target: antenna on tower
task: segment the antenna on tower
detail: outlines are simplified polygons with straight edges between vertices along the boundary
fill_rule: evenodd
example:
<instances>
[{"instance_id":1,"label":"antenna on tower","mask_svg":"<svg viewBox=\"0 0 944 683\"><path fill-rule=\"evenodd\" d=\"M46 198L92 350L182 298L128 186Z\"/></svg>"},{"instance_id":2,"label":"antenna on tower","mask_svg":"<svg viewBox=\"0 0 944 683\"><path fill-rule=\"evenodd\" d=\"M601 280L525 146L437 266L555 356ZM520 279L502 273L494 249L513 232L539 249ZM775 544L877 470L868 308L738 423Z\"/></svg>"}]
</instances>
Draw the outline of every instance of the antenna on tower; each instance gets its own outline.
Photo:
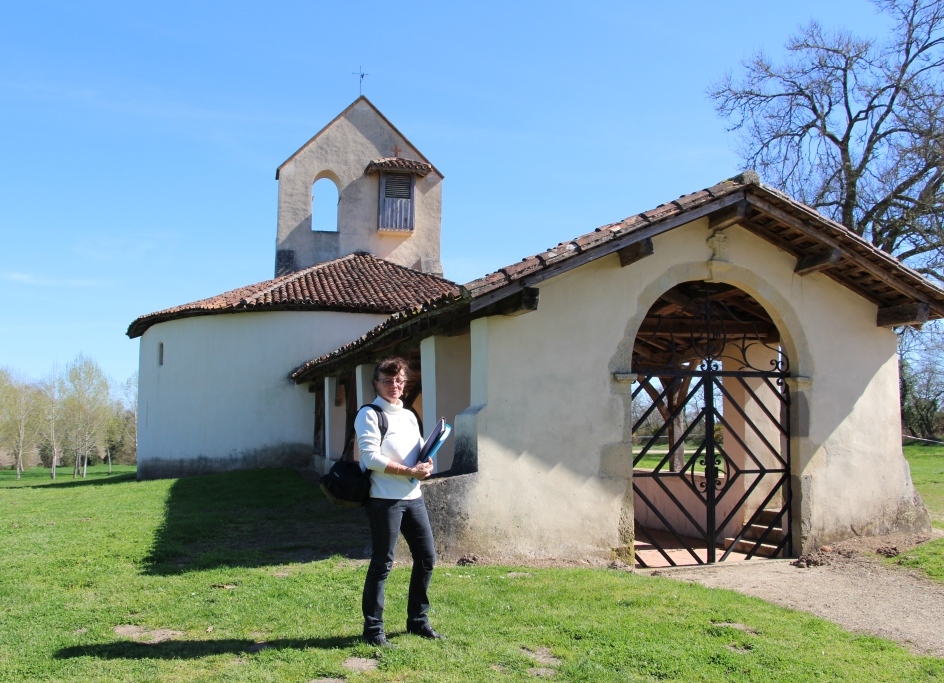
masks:
<instances>
[{"instance_id":1,"label":"antenna on tower","mask_svg":"<svg viewBox=\"0 0 944 683\"><path fill-rule=\"evenodd\" d=\"M362 68L363 67L359 66L359 72L352 72L352 75L359 75L359 95L362 95L362 87L364 78L369 74L363 72Z\"/></svg>"}]
</instances>

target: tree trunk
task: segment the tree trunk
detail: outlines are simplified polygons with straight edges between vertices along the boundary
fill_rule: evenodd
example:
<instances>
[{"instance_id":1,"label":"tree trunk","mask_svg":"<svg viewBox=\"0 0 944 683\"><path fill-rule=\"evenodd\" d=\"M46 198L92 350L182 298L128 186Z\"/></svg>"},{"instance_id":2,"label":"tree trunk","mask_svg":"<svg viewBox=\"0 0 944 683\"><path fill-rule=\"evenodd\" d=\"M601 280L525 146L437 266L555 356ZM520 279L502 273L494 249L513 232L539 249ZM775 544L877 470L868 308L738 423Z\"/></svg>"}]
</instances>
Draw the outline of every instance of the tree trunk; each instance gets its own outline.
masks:
<instances>
[{"instance_id":1,"label":"tree trunk","mask_svg":"<svg viewBox=\"0 0 944 683\"><path fill-rule=\"evenodd\" d=\"M659 377L660 381L665 390L664 397L660 398L659 393L647 383L645 387L648 394L657 404L657 409L666 424L666 432L669 454L668 462L669 470L673 472L681 472L685 464L685 458L684 443L681 438L685 431L684 418L684 410L678 410L681 402L685 401L692 377Z\"/></svg>"},{"instance_id":2,"label":"tree trunk","mask_svg":"<svg viewBox=\"0 0 944 683\"><path fill-rule=\"evenodd\" d=\"M684 431L684 424L682 416L680 415L669 422L667 432L670 453L669 460L670 471L675 472L681 472L685 464L685 447L684 442L680 438ZM677 406L677 397L674 397L676 400L669 400L669 409L670 413L674 411Z\"/></svg>"}]
</instances>

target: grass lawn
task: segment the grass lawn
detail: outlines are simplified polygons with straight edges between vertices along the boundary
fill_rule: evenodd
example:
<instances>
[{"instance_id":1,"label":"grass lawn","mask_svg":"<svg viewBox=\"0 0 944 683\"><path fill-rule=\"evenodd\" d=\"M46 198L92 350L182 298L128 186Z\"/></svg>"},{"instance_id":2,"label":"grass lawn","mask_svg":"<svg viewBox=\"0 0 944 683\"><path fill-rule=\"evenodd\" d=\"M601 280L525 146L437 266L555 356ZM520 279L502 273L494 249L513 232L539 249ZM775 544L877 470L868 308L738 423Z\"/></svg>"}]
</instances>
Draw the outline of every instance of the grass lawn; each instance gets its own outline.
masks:
<instances>
[{"instance_id":1,"label":"grass lawn","mask_svg":"<svg viewBox=\"0 0 944 683\"><path fill-rule=\"evenodd\" d=\"M912 479L930 513L935 527L944 529L944 446L936 446L910 445L904 447L904 453L910 465Z\"/></svg>"},{"instance_id":2,"label":"grass lawn","mask_svg":"<svg viewBox=\"0 0 944 683\"><path fill-rule=\"evenodd\" d=\"M920 493L931 516L933 526L944 530L944 446L934 446L918 445L904 447L904 453L909 462L914 485ZM894 560L897 564L921 570L932 579L944 583L944 539L938 539L911 550Z\"/></svg>"},{"instance_id":3,"label":"grass lawn","mask_svg":"<svg viewBox=\"0 0 944 683\"><path fill-rule=\"evenodd\" d=\"M913 655L886 640L849 634L825 621L730 592L611 570L439 565L432 588L434 626L449 636L446 642L431 642L402 634L408 569L398 565L388 583L388 632L398 648L379 652L359 642L364 524L360 512L336 511L309 485L287 470L253 471L178 480L136 482L127 470L107 477L96 467L86 480L49 482L47 470L30 470L18 484L9 470L0 472L0 681L304 682L327 678L361 681L530 681L552 669L558 681L944 681L944 661ZM378 669L354 672L343 665L351 656L369 659Z\"/></svg>"}]
</instances>

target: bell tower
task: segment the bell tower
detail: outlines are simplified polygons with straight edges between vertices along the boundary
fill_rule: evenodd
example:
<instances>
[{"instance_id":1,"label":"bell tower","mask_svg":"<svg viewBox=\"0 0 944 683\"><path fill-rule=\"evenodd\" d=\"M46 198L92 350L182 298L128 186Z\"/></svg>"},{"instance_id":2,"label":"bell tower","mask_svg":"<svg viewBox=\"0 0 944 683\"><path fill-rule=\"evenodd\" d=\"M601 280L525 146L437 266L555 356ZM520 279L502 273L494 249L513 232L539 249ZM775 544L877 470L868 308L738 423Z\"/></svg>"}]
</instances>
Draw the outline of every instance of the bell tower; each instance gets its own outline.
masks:
<instances>
[{"instance_id":1,"label":"bell tower","mask_svg":"<svg viewBox=\"0 0 944 683\"><path fill-rule=\"evenodd\" d=\"M276 171L279 188L275 275L280 276L361 251L419 271L442 275L440 252L442 185L443 176L380 112L366 97L361 96L283 163ZM337 222L334 230L324 226L313 226L312 189L316 182L331 182L337 189Z\"/></svg>"}]
</instances>

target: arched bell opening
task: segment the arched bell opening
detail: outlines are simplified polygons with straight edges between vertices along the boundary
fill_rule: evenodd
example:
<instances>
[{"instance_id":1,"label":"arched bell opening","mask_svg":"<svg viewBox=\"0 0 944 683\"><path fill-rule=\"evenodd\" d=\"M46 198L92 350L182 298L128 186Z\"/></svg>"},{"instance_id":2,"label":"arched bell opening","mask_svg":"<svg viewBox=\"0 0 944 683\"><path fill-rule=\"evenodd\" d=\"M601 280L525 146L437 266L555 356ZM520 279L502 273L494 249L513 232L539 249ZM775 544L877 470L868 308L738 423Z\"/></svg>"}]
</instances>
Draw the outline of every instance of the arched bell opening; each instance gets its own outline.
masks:
<instances>
[{"instance_id":1,"label":"arched bell opening","mask_svg":"<svg viewBox=\"0 0 944 683\"><path fill-rule=\"evenodd\" d=\"M730 284L696 281L682 283L665 292L650 308L637 333L633 348L633 480L637 551L644 546L659 554L648 557L669 565L710 563L735 558L790 556L790 402L786 381L790 364L780 343L780 334L770 315L750 294ZM645 553L636 552L641 565L646 566Z\"/></svg>"}]
</instances>

